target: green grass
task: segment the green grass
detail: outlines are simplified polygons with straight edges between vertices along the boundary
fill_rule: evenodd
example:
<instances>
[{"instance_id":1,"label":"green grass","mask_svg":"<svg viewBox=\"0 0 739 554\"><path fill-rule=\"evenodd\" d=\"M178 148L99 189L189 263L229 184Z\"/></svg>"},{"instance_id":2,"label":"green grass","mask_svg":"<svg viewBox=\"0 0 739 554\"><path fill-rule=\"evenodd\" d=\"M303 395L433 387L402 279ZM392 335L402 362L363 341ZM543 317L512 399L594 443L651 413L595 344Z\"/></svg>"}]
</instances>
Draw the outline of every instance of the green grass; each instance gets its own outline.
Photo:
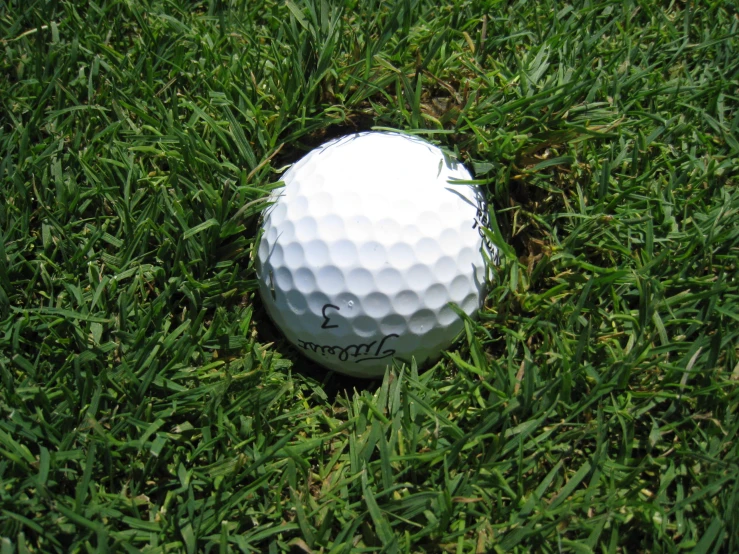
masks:
<instances>
[{"instance_id":1,"label":"green grass","mask_svg":"<svg viewBox=\"0 0 739 554\"><path fill-rule=\"evenodd\" d=\"M510 2L478 0L259 1L99 0L90 3L31 0L0 2L0 553L121 551L174 552L662 552L730 553L739 552L739 16L732 2ZM381 383L354 381L327 373L303 360L271 327L257 298L252 255L259 211L281 168L328 137L374 126L418 132L459 154L487 191L503 258L478 321L467 324L464 338L432 369L394 368Z\"/></svg>"}]
</instances>

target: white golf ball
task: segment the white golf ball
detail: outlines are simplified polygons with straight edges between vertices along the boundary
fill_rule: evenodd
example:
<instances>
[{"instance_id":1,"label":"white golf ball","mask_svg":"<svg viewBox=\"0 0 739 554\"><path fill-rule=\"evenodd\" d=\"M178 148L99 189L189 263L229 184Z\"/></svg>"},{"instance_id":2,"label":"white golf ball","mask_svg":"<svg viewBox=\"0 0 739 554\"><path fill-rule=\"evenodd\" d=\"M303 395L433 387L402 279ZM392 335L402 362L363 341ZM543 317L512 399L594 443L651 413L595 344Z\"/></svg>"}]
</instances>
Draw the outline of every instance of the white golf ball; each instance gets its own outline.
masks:
<instances>
[{"instance_id":1,"label":"white golf ball","mask_svg":"<svg viewBox=\"0 0 739 554\"><path fill-rule=\"evenodd\" d=\"M335 139L308 153L282 176L284 185L274 191L271 205L265 210L257 262L260 293L269 316L292 344L309 358L334 371L358 377L380 377L393 358L408 363L414 358L419 365L439 357L464 327L451 303L473 317L484 299L486 270L484 251L494 260L498 251L485 241L481 228L488 220L482 195L474 185L454 183L472 179L467 170L425 140L396 133L366 132Z\"/></svg>"}]
</instances>

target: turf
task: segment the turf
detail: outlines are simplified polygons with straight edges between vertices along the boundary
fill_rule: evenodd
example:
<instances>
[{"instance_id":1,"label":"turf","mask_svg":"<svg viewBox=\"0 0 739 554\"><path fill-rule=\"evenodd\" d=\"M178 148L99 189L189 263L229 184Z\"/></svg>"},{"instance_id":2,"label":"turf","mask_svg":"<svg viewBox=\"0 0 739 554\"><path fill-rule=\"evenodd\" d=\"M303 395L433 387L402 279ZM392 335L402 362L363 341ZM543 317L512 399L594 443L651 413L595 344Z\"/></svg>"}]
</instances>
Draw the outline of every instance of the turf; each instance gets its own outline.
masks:
<instances>
[{"instance_id":1,"label":"turf","mask_svg":"<svg viewBox=\"0 0 739 554\"><path fill-rule=\"evenodd\" d=\"M425 552L726 553L739 551L739 109L739 16L733 2L554 2L476 0L185 2L180 0L12 1L0 2L0 552ZM503 253L479 318L434 368L393 367L381 382L352 381L308 364L271 328L257 297L252 254L259 213L282 168L328 137L375 127L415 132L457 153L488 193L492 237Z\"/></svg>"}]
</instances>

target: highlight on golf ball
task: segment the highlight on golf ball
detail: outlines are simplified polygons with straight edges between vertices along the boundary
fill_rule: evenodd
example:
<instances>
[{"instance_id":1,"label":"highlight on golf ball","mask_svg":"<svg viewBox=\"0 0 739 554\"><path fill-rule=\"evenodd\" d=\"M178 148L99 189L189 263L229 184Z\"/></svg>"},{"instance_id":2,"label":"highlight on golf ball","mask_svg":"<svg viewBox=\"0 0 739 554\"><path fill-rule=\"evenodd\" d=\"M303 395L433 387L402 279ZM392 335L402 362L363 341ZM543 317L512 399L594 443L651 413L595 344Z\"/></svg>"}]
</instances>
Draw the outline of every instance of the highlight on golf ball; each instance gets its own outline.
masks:
<instances>
[{"instance_id":1,"label":"highlight on golf ball","mask_svg":"<svg viewBox=\"0 0 739 554\"><path fill-rule=\"evenodd\" d=\"M270 206L265 210L256 264L262 300L272 321L304 355L327 368L348 375L367 378L381 376L394 359L408 363L414 358L419 365L435 359L448 347L463 328L463 321L450 305L454 304L473 317L485 299L486 257L497 261L497 249L486 240L481 228L487 224L487 212L481 192L473 185L458 182L473 179L467 170L435 146L419 138L396 133L364 132L333 140L308 153L283 175L284 186L274 190Z\"/></svg>"}]
</instances>

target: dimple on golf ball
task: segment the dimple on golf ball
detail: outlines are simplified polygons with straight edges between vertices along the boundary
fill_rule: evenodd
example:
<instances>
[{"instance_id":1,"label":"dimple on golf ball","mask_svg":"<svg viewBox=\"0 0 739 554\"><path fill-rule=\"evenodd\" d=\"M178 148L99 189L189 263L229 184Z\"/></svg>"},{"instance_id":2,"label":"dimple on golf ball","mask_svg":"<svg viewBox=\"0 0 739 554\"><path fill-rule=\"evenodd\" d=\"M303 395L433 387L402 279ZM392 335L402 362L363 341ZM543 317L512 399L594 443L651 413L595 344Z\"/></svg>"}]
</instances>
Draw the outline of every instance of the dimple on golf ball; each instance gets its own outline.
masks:
<instances>
[{"instance_id":1,"label":"dimple on golf ball","mask_svg":"<svg viewBox=\"0 0 739 554\"><path fill-rule=\"evenodd\" d=\"M290 342L307 357L332 370L357 377L379 377L394 359L408 363L414 358L419 365L438 357L441 351L449 347L464 325L451 303L472 317L480 307L485 293L486 263L484 251L491 260L497 258L497 250L486 241L482 229L488 218L481 192L473 185L458 182L472 180L468 171L438 148L422 139L397 133L365 132L333 140L308 153L283 175L283 186L275 190L264 214L257 263L260 293L269 316Z\"/></svg>"}]
</instances>

